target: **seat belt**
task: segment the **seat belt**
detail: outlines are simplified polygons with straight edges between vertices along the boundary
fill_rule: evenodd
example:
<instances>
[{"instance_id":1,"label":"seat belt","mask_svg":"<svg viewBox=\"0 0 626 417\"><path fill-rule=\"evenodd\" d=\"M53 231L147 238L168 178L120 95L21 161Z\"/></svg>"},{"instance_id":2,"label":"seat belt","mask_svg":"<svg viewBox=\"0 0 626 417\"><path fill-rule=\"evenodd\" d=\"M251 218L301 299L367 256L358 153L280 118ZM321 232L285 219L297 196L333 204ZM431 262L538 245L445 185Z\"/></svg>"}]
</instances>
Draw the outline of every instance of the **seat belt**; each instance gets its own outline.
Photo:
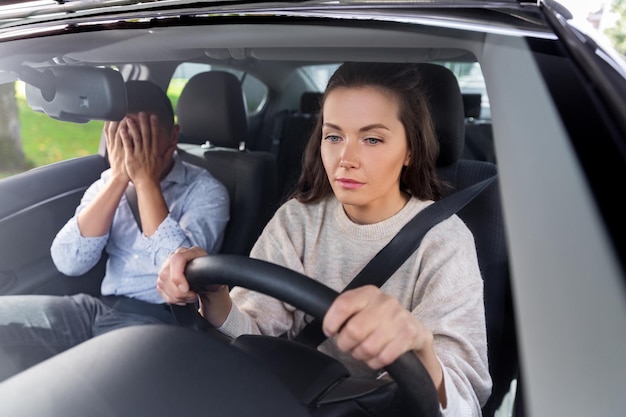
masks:
<instances>
[{"instance_id":1,"label":"seat belt","mask_svg":"<svg viewBox=\"0 0 626 417\"><path fill-rule=\"evenodd\" d=\"M143 233L140 215L138 207L138 202L137 197L136 190L133 183L129 182L125 192L126 199L130 207L139 229L141 233Z\"/></svg>"},{"instance_id":2,"label":"seat belt","mask_svg":"<svg viewBox=\"0 0 626 417\"><path fill-rule=\"evenodd\" d=\"M496 179L495 175L454 193L430 205L414 216L392 239L386 246L382 248L346 287L343 291L367 285L382 286L420 245L423 238L432 227L456 213L471 201ZM306 325L293 340L315 347L322 343L326 338L322 330L322 320L314 319Z\"/></svg>"}]
</instances>

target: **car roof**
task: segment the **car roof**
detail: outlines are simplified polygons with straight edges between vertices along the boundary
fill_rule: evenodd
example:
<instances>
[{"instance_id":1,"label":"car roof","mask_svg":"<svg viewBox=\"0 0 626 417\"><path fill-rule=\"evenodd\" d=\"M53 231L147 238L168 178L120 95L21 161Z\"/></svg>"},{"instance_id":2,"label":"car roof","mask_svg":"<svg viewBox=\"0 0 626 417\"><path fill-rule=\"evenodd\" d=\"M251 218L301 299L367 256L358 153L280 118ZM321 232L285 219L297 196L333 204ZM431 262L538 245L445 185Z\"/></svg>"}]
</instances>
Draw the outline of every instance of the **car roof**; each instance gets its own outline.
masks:
<instances>
[{"instance_id":1,"label":"car roof","mask_svg":"<svg viewBox=\"0 0 626 417\"><path fill-rule=\"evenodd\" d=\"M198 1L194 0L78 0L13 0L9 2L3 2L0 6L0 27L7 24L16 23L20 24L27 20L48 20L61 19L70 14L77 17L91 15L139 11L148 11L161 12L178 9L197 10L208 7L214 7L221 10L245 7L247 11L253 8L264 9L289 6L312 9L321 7L325 9L346 7L376 10L383 7L398 7L443 8L480 8L513 7L523 10L523 3L529 4L520 0L424 0L417 2L410 0L387 0L383 1L345 0L334 1L322 0L263 1L215 0Z\"/></svg>"}]
</instances>

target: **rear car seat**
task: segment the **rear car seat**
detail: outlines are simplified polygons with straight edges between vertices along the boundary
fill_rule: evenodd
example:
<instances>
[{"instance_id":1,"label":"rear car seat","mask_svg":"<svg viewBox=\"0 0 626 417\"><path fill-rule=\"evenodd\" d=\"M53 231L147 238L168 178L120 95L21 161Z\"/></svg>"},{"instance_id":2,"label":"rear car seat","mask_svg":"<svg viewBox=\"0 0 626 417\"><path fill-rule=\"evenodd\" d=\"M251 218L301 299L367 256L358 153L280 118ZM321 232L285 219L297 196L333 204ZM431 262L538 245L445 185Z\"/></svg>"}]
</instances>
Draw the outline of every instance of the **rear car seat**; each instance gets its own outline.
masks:
<instances>
[{"instance_id":1,"label":"rear car seat","mask_svg":"<svg viewBox=\"0 0 626 417\"><path fill-rule=\"evenodd\" d=\"M463 159L470 159L490 162L495 163L496 161L494 148L492 127L491 123L481 119L481 108L482 94L477 94L466 93L462 94L465 116L465 143L462 155Z\"/></svg>"},{"instance_id":2,"label":"rear car seat","mask_svg":"<svg viewBox=\"0 0 626 417\"><path fill-rule=\"evenodd\" d=\"M297 183L301 169L303 153L309 138L313 130L318 117L322 93L314 92L306 92L301 95L300 107L299 111L291 112L287 113L284 117L277 119L278 126L276 127L277 137L274 139L277 140L278 188L279 197L283 200L290 195Z\"/></svg>"}]
</instances>

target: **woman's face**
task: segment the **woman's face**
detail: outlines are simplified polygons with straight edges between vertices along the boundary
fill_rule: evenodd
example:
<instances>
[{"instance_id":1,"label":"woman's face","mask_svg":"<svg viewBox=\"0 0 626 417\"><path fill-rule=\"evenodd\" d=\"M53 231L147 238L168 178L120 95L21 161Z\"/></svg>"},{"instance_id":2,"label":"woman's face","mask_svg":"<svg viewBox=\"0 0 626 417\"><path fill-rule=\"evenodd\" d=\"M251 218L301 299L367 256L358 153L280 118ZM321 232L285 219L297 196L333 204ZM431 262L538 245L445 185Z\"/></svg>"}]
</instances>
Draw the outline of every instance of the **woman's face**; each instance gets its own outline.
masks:
<instances>
[{"instance_id":1,"label":"woman's face","mask_svg":"<svg viewBox=\"0 0 626 417\"><path fill-rule=\"evenodd\" d=\"M399 104L394 96L382 89L374 87L360 87L358 88L338 88L329 93L324 103L321 145L321 158L334 193L343 206L348 216L356 223L369 224L384 220L398 212L409 198L400 191L400 174L403 166L409 163L409 153L405 129L399 119Z\"/></svg>"}]
</instances>

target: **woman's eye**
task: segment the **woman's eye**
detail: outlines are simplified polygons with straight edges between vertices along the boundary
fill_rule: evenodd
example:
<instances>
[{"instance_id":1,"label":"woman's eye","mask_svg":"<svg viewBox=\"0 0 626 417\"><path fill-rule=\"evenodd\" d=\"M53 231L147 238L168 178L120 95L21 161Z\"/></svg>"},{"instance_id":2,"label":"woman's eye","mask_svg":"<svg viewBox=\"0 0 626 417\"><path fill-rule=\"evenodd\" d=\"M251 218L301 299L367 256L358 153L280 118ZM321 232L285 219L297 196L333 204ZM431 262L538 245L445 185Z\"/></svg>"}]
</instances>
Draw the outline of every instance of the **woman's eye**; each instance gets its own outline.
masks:
<instances>
[{"instance_id":1,"label":"woman's eye","mask_svg":"<svg viewBox=\"0 0 626 417\"><path fill-rule=\"evenodd\" d=\"M380 142L381 142L381 140L376 138L366 138L364 141L368 144L374 145Z\"/></svg>"},{"instance_id":2,"label":"woman's eye","mask_svg":"<svg viewBox=\"0 0 626 417\"><path fill-rule=\"evenodd\" d=\"M339 142L341 139L341 137L334 135L326 135L324 139L329 142L334 143Z\"/></svg>"}]
</instances>

